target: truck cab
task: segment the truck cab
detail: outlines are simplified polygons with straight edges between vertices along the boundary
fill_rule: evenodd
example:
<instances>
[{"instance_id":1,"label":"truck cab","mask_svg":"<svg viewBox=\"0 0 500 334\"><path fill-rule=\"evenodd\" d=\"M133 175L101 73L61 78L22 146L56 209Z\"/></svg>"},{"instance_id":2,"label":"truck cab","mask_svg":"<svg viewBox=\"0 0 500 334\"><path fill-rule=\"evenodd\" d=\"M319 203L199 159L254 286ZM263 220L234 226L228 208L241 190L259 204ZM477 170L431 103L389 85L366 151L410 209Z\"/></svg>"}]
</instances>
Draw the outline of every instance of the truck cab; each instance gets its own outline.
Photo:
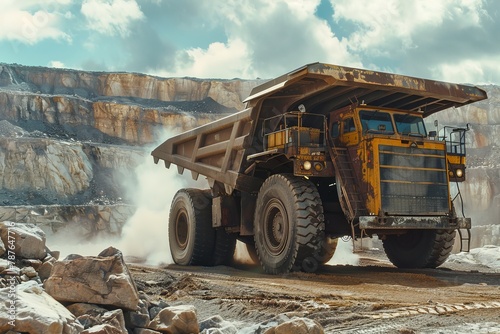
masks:
<instances>
[{"instance_id":1,"label":"truck cab","mask_svg":"<svg viewBox=\"0 0 500 334\"><path fill-rule=\"evenodd\" d=\"M365 206L365 216L359 217L361 229L376 229L414 227L432 225L439 221L438 226L447 227L467 228L471 222L456 217L450 195L449 184L458 167L462 166L461 178L465 178L464 160L456 162L456 155L446 149L451 146L448 141L438 140L434 137L429 137L422 115L417 112L411 112L364 105L359 105L330 113L330 133L333 146L347 148L348 157L355 171L357 187ZM401 217L415 217L403 223Z\"/></svg>"}]
</instances>

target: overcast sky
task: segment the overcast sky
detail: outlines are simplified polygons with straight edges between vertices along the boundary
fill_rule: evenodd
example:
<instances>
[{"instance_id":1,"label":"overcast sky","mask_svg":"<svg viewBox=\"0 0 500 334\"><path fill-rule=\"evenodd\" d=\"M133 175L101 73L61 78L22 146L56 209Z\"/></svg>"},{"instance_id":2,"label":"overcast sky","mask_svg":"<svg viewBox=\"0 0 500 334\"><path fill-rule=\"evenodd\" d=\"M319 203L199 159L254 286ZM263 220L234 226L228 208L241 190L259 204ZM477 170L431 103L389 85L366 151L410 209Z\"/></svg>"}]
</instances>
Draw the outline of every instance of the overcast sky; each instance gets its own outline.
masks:
<instances>
[{"instance_id":1,"label":"overcast sky","mask_svg":"<svg viewBox=\"0 0 500 334\"><path fill-rule=\"evenodd\" d=\"M0 0L0 62L91 70L139 72L168 77L235 78L251 79L275 77L308 63L319 62L378 70L454 82L480 84L491 83L500 84L500 1L496 0L40 0Z\"/></svg>"}]
</instances>

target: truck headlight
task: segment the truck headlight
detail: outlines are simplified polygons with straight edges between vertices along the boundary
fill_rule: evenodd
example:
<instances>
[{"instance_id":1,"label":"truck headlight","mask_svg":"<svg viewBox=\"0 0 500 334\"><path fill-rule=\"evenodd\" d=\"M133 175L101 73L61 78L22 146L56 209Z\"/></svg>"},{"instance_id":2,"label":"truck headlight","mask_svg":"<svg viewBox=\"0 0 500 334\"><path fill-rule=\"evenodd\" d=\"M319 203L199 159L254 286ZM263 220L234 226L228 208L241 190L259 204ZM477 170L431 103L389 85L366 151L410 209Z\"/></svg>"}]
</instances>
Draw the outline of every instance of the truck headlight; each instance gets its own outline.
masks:
<instances>
[{"instance_id":1,"label":"truck headlight","mask_svg":"<svg viewBox=\"0 0 500 334\"><path fill-rule=\"evenodd\" d=\"M316 171L318 172L322 171L324 167L322 163L316 162L314 165Z\"/></svg>"},{"instance_id":2,"label":"truck headlight","mask_svg":"<svg viewBox=\"0 0 500 334\"><path fill-rule=\"evenodd\" d=\"M303 165L303 168L306 170L310 170L312 166L311 163L312 162L306 161L305 161Z\"/></svg>"},{"instance_id":3,"label":"truck headlight","mask_svg":"<svg viewBox=\"0 0 500 334\"><path fill-rule=\"evenodd\" d=\"M457 169L456 169L455 173L458 178L461 178L463 175L463 170L459 168Z\"/></svg>"}]
</instances>

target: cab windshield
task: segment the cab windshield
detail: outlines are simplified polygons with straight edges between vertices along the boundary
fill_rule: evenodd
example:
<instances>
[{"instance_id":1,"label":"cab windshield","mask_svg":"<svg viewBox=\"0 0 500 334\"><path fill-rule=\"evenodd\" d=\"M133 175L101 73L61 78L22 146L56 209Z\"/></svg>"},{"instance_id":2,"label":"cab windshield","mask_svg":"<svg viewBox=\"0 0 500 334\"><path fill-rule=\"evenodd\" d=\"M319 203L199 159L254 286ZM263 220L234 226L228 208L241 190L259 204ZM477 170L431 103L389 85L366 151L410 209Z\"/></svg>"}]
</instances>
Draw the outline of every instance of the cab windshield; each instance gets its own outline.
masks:
<instances>
[{"instance_id":1,"label":"cab windshield","mask_svg":"<svg viewBox=\"0 0 500 334\"><path fill-rule=\"evenodd\" d=\"M390 134L394 134L393 124L389 113L376 110L361 110L359 114L362 126L363 133L369 133Z\"/></svg>"},{"instance_id":2,"label":"cab windshield","mask_svg":"<svg viewBox=\"0 0 500 334\"><path fill-rule=\"evenodd\" d=\"M427 135L424 123L422 117L417 116L408 114L395 114L393 115L396 126L397 132L402 135L411 136L426 137Z\"/></svg>"}]
</instances>

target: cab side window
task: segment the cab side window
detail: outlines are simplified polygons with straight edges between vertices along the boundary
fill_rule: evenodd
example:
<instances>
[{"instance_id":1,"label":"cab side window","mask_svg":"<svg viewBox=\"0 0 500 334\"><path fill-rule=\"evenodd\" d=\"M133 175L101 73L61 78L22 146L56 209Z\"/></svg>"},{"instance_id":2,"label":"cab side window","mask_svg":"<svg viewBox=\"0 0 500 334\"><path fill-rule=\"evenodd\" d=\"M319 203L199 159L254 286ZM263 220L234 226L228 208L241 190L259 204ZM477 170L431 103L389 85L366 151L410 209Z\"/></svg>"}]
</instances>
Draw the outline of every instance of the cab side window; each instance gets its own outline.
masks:
<instances>
[{"instance_id":1,"label":"cab side window","mask_svg":"<svg viewBox=\"0 0 500 334\"><path fill-rule=\"evenodd\" d=\"M334 122L331 126L331 129L330 134L332 138L336 138L339 137L340 133L339 124L338 122Z\"/></svg>"},{"instance_id":2,"label":"cab side window","mask_svg":"<svg viewBox=\"0 0 500 334\"><path fill-rule=\"evenodd\" d=\"M355 122L354 124L354 120L351 116L351 118L348 118L343 121L343 133L347 133L356 131Z\"/></svg>"}]
</instances>

